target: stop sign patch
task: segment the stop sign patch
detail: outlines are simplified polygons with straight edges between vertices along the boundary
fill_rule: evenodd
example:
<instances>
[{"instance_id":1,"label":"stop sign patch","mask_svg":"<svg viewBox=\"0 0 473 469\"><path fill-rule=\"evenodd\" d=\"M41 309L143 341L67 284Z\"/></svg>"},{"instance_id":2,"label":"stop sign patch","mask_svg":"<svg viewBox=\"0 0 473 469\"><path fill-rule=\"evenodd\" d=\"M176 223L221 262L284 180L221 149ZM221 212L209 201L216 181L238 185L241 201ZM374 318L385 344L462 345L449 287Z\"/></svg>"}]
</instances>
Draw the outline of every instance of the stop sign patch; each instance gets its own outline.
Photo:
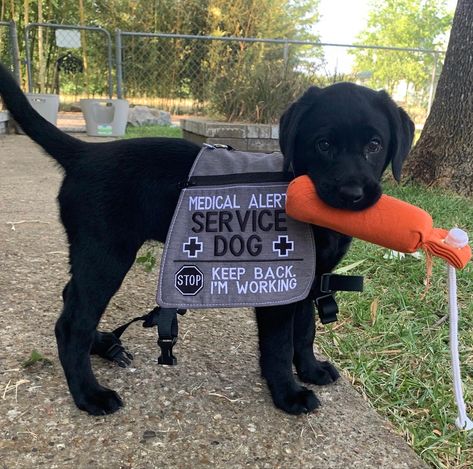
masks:
<instances>
[{"instance_id":1,"label":"stop sign patch","mask_svg":"<svg viewBox=\"0 0 473 469\"><path fill-rule=\"evenodd\" d=\"M194 296L203 288L204 282L204 277L202 272L194 265L184 265L176 272L175 277L175 287L182 295L187 296Z\"/></svg>"}]
</instances>

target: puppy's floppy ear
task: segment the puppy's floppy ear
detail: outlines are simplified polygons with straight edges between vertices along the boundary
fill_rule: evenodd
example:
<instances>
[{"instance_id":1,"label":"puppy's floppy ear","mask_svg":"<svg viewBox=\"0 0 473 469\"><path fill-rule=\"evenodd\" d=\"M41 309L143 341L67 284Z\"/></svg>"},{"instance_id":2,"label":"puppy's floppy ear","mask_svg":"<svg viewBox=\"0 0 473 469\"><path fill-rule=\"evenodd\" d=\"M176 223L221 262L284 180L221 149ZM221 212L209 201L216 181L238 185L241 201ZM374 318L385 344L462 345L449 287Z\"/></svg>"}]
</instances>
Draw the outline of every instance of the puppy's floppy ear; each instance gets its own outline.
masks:
<instances>
[{"instance_id":1,"label":"puppy's floppy ear","mask_svg":"<svg viewBox=\"0 0 473 469\"><path fill-rule=\"evenodd\" d=\"M405 160L411 148L415 130L415 126L413 122L405 111L395 103L385 91L380 91L379 93L387 110L390 123L391 137L391 142L388 155L391 162L393 176L399 183L401 176L401 171ZM390 163L387 160L386 164Z\"/></svg>"},{"instance_id":2,"label":"puppy's floppy ear","mask_svg":"<svg viewBox=\"0 0 473 469\"><path fill-rule=\"evenodd\" d=\"M287 171L292 163L293 164L295 156L295 142L299 125L304 114L314 103L315 99L319 94L321 89L315 86L311 86L307 91L284 112L280 119L279 128L279 142L281 150L284 156L284 170Z\"/></svg>"}]
</instances>

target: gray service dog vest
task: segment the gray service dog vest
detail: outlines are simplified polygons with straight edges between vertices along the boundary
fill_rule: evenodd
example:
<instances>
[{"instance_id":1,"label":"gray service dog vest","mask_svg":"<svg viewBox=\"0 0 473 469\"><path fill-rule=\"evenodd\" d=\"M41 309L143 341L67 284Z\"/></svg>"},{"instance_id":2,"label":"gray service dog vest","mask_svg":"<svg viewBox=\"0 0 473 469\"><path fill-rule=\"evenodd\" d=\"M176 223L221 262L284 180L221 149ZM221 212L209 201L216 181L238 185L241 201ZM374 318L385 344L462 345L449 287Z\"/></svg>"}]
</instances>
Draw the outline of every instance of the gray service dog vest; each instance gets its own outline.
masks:
<instances>
[{"instance_id":1,"label":"gray service dog vest","mask_svg":"<svg viewBox=\"0 0 473 469\"><path fill-rule=\"evenodd\" d=\"M166 240L162 259L158 285L157 302L161 307L180 308L192 308L281 305L298 301L308 297L315 273L315 246L311 227L288 217L285 212L285 197L289 178L283 171L283 158L281 153L266 154L241 152L221 146L205 145L197 156L184 188L181 193Z\"/></svg>"}]
</instances>

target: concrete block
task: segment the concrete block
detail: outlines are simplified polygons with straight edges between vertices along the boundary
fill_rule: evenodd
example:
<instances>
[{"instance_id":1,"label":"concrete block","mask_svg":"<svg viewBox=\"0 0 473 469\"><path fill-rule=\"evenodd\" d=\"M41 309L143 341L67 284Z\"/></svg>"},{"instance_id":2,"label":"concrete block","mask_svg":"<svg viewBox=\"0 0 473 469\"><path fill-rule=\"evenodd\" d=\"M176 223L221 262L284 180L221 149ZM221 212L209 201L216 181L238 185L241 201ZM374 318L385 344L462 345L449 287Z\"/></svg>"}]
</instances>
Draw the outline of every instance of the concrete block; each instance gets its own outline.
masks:
<instances>
[{"instance_id":1,"label":"concrete block","mask_svg":"<svg viewBox=\"0 0 473 469\"><path fill-rule=\"evenodd\" d=\"M269 139L272 138L271 135L271 125L267 124L269 125L260 125L259 128L259 138L265 139Z\"/></svg>"},{"instance_id":2,"label":"concrete block","mask_svg":"<svg viewBox=\"0 0 473 469\"><path fill-rule=\"evenodd\" d=\"M204 134L208 137L217 138L230 138L243 139L247 138L247 126L244 124L218 123L215 123L207 123L206 130Z\"/></svg>"},{"instance_id":3,"label":"concrete block","mask_svg":"<svg viewBox=\"0 0 473 469\"><path fill-rule=\"evenodd\" d=\"M181 128L186 131L204 136L206 136L206 121L203 121L195 119L182 119L181 122Z\"/></svg>"},{"instance_id":4,"label":"concrete block","mask_svg":"<svg viewBox=\"0 0 473 469\"><path fill-rule=\"evenodd\" d=\"M184 138L195 143L200 145L205 142L210 143L214 143L227 144L238 150L244 151L265 152L279 151L279 144L278 139L279 129L278 125L262 124L250 124L230 123L200 120L201 119L182 119L181 124Z\"/></svg>"},{"instance_id":5,"label":"concrete block","mask_svg":"<svg viewBox=\"0 0 473 469\"><path fill-rule=\"evenodd\" d=\"M271 138L271 125L267 124L249 124L247 127L247 136L249 139L266 138Z\"/></svg>"},{"instance_id":6,"label":"concrete block","mask_svg":"<svg viewBox=\"0 0 473 469\"><path fill-rule=\"evenodd\" d=\"M248 142L247 150L253 152L257 152L268 153L272 152L279 151L279 144L277 140L269 139L249 139Z\"/></svg>"},{"instance_id":7,"label":"concrete block","mask_svg":"<svg viewBox=\"0 0 473 469\"><path fill-rule=\"evenodd\" d=\"M258 125L256 124L250 124L248 125L247 126L247 138L251 139L255 138L259 138L260 134Z\"/></svg>"},{"instance_id":8,"label":"concrete block","mask_svg":"<svg viewBox=\"0 0 473 469\"><path fill-rule=\"evenodd\" d=\"M202 146L202 144L206 142L206 137L190 132L187 130L183 130L183 137L184 139L196 144Z\"/></svg>"}]
</instances>

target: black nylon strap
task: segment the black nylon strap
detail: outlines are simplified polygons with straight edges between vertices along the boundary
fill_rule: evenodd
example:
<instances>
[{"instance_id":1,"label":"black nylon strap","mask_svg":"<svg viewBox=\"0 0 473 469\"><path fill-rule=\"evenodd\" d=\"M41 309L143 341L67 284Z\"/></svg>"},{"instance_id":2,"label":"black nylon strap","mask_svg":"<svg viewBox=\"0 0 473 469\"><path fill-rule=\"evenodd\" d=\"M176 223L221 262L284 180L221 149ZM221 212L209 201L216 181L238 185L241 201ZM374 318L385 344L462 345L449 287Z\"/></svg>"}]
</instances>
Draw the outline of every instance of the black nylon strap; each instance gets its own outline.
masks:
<instances>
[{"instance_id":1,"label":"black nylon strap","mask_svg":"<svg viewBox=\"0 0 473 469\"><path fill-rule=\"evenodd\" d=\"M164 309L157 305L153 310L144 315L136 317L124 324L116 328L112 333L118 338L119 338L128 327L135 322L139 321L143 321L143 327L147 328L151 327L158 326L160 321L159 318L164 310L164 317L166 322L168 316L167 309ZM170 310L175 312L173 313L182 315L185 314L186 310L180 309L174 309ZM163 335L171 337L174 330L167 334L166 327L168 326L164 326L164 330ZM175 335L177 336L177 330ZM177 322L177 315L176 320Z\"/></svg>"},{"instance_id":2,"label":"black nylon strap","mask_svg":"<svg viewBox=\"0 0 473 469\"><path fill-rule=\"evenodd\" d=\"M175 308L161 308L157 320L158 333L160 339L172 339L178 336L178 332L177 311Z\"/></svg>"},{"instance_id":3,"label":"black nylon strap","mask_svg":"<svg viewBox=\"0 0 473 469\"><path fill-rule=\"evenodd\" d=\"M152 310L146 314L141 316L136 317L124 324L115 329L112 333L119 339L126 329L133 323L141 320L144 321L143 327L151 327L157 324L157 318L159 314L160 310L159 305Z\"/></svg>"},{"instance_id":4,"label":"black nylon strap","mask_svg":"<svg viewBox=\"0 0 473 469\"><path fill-rule=\"evenodd\" d=\"M139 316L120 326L112 332L118 339L129 326L133 323L142 320L143 322L143 327L150 327L157 326L158 332L158 344L161 350L161 354L158 358L158 363L168 365L177 365L177 358L172 354L172 349L177 341L178 333L178 325L177 314L183 315L187 311L182 309L168 308L162 308L158 306L145 315Z\"/></svg>"},{"instance_id":5,"label":"black nylon strap","mask_svg":"<svg viewBox=\"0 0 473 469\"><path fill-rule=\"evenodd\" d=\"M338 306L333 292L340 291L363 291L363 276L349 276L327 273L321 276L319 285L316 284L312 293L319 314L320 320L323 324L331 323L337 320Z\"/></svg>"},{"instance_id":6,"label":"black nylon strap","mask_svg":"<svg viewBox=\"0 0 473 469\"><path fill-rule=\"evenodd\" d=\"M320 288L321 293L328 293L334 291L363 291L363 276L348 276L328 273L322 275L321 279Z\"/></svg>"}]
</instances>

